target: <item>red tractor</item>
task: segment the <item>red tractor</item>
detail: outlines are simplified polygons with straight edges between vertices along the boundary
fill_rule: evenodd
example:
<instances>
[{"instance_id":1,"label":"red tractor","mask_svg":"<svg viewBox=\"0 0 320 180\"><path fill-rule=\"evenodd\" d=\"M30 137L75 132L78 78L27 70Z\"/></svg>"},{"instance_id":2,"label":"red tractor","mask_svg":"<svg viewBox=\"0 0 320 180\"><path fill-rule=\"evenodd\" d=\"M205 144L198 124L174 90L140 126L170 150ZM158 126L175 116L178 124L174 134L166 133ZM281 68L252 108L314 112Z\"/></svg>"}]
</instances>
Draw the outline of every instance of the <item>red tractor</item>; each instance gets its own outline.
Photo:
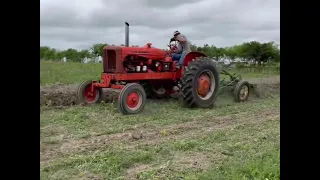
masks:
<instances>
[{"instance_id":1,"label":"red tractor","mask_svg":"<svg viewBox=\"0 0 320 180\"><path fill-rule=\"evenodd\" d=\"M176 69L176 63L170 56L171 50L167 51L152 47L150 42L143 47L129 47L129 25L126 21L125 26L125 46L107 46L103 48L103 71L101 75L102 81L86 81L80 84L77 92L80 103L91 104L100 102L102 98L102 88L109 88L121 90L118 96L118 107L121 112L125 114L135 114L141 112L145 107L147 96L165 97L174 94L180 94L182 101L186 107L191 107L195 106L205 108L212 106L218 91L220 82L219 73L215 63L204 54L200 52L189 52L185 57L181 69Z\"/></svg>"}]
</instances>

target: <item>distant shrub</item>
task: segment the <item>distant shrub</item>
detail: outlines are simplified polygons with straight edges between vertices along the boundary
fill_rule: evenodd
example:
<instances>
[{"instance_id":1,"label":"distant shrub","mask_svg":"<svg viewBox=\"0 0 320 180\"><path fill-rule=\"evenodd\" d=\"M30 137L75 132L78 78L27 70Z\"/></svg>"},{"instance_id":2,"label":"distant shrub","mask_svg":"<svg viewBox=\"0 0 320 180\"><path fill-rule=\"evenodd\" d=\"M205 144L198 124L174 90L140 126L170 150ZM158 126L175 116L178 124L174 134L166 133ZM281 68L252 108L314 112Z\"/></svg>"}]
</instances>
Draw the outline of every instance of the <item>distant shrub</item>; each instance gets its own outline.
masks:
<instances>
[{"instance_id":1,"label":"distant shrub","mask_svg":"<svg viewBox=\"0 0 320 180\"><path fill-rule=\"evenodd\" d=\"M280 72L280 62L277 62L275 66L276 72Z\"/></svg>"},{"instance_id":2,"label":"distant shrub","mask_svg":"<svg viewBox=\"0 0 320 180\"><path fill-rule=\"evenodd\" d=\"M246 67L245 66L245 64L243 63L236 63L236 68L239 69Z\"/></svg>"}]
</instances>

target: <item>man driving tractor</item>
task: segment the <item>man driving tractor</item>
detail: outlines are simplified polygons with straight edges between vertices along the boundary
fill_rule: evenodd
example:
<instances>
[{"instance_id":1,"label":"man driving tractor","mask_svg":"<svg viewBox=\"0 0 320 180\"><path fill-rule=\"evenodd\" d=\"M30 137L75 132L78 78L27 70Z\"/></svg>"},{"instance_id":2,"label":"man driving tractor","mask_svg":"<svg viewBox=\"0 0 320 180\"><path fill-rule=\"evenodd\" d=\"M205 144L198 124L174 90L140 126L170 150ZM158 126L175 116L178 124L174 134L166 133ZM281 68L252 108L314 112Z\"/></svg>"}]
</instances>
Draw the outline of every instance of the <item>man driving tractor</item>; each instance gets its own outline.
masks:
<instances>
[{"instance_id":1,"label":"man driving tractor","mask_svg":"<svg viewBox=\"0 0 320 180\"><path fill-rule=\"evenodd\" d=\"M182 34L178 31L175 31L173 34L173 38L170 40L173 41L173 40L178 41L176 52L175 50L174 53L171 54L172 60L177 61L178 61L176 68L181 68L181 67L183 60L187 53L191 51L190 44L187 38Z\"/></svg>"}]
</instances>

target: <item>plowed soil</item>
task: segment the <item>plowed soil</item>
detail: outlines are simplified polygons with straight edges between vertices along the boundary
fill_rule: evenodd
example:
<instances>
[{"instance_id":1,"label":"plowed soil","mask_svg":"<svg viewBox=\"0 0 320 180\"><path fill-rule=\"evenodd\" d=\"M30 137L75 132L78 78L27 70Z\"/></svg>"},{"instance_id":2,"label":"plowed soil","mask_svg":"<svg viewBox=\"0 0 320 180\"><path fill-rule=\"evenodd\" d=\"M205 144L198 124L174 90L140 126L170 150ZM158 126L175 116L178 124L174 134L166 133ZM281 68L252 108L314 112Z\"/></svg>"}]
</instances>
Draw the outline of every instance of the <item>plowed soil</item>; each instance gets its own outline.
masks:
<instances>
[{"instance_id":1,"label":"plowed soil","mask_svg":"<svg viewBox=\"0 0 320 180\"><path fill-rule=\"evenodd\" d=\"M48 86L40 87L40 105L55 106L69 106L78 104L77 99L77 85L54 85L52 86ZM103 96L102 100L106 102L111 102L116 100L118 96L119 90L115 90L107 88L103 88Z\"/></svg>"},{"instance_id":2,"label":"plowed soil","mask_svg":"<svg viewBox=\"0 0 320 180\"><path fill-rule=\"evenodd\" d=\"M40 86L40 105L55 106L69 106L78 104L77 99L77 83L72 85L60 85L44 86ZM249 83L256 84L257 88L256 89L261 97L267 96L267 95L279 92L280 90L280 76L265 78L248 79ZM109 89L105 88L107 89L103 89L103 101L107 102L111 102L116 100L119 92L118 90ZM256 93L251 93L252 95Z\"/></svg>"}]
</instances>

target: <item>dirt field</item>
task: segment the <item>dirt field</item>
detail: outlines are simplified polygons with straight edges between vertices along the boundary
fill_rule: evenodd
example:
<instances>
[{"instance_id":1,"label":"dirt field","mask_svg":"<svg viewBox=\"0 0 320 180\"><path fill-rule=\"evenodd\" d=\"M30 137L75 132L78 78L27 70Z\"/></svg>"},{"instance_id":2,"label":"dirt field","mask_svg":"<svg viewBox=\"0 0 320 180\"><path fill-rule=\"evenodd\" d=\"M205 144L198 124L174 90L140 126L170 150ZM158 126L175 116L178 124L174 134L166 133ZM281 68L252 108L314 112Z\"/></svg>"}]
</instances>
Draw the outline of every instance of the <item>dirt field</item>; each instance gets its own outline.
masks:
<instances>
[{"instance_id":1,"label":"dirt field","mask_svg":"<svg viewBox=\"0 0 320 180\"><path fill-rule=\"evenodd\" d=\"M219 96L214 109L186 109L178 102L174 100L162 101L149 101L143 113L138 115L130 116L124 116L120 114L112 103L91 106L87 107L76 105L76 85L64 85L44 86L40 87L40 105L48 105L40 107L40 173L41 179L159 179L214 179L221 180L226 179L230 180L249 179L280 179L280 76L259 79L250 79L250 83L257 83L262 98L251 97L247 103L234 103L231 96L225 95ZM64 108L57 108L57 106L71 106Z\"/></svg>"},{"instance_id":2,"label":"dirt field","mask_svg":"<svg viewBox=\"0 0 320 180\"><path fill-rule=\"evenodd\" d=\"M78 84L74 84L70 85L56 85L44 86L40 86L40 105L63 106L69 106L78 104L77 101L77 97L76 93ZM265 96L266 92L267 94L274 93L274 91L279 91L280 89L280 78L281 77L277 76L276 77L262 78L258 78L250 79L250 83L258 84L257 85L257 87L258 91L262 94L260 95ZM112 91L108 89L104 89L104 101L107 102L114 101L117 97L118 92Z\"/></svg>"}]
</instances>

